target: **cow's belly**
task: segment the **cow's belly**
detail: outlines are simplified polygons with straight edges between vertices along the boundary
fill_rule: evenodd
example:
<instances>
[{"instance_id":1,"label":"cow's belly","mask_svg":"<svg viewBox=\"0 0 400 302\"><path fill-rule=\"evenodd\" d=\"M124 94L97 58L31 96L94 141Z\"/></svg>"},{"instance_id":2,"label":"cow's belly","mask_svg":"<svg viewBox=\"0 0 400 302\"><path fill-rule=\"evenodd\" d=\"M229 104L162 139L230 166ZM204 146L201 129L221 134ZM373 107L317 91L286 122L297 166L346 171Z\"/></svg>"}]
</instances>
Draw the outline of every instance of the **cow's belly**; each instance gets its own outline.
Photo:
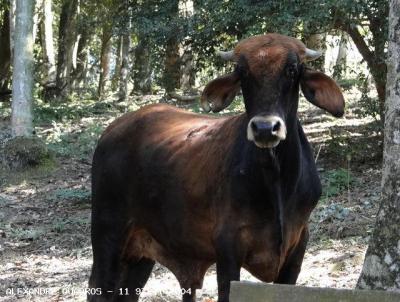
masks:
<instances>
[{"instance_id":1,"label":"cow's belly","mask_svg":"<svg viewBox=\"0 0 400 302\"><path fill-rule=\"evenodd\" d=\"M133 227L128 234L123 252L123 258L129 261L136 261L144 257L158 262L166 267L177 277L180 282L187 280L192 288L201 288L204 274L211 264L215 262L215 254L213 250L210 250L211 245L204 249L204 246L187 245L187 241L183 244L178 241L174 243L178 245L176 249L165 245L153 236L144 228Z\"/></svg>"}]
</instances>

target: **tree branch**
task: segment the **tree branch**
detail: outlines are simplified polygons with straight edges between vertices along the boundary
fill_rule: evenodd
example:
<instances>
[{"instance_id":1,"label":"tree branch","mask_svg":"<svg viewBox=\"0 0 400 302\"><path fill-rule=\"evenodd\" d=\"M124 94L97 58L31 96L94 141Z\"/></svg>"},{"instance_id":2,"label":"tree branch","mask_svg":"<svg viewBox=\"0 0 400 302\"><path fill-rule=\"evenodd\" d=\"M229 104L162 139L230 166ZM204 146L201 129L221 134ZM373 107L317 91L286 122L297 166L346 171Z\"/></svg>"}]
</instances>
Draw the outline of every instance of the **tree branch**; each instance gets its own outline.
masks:
<instances>
[{"instance_id":1,"label":"tree branch","mask_svg":"<svg viewBox=\"0 0 400 302\"><path fill-rule=\"evenodd\" d=\"M354 24L347 23L340 19L337 19L335 23L335 28L342 30L348 33L352 39L358 50L361 54L363 58L367 63L369 67L369 68L373 69L374 68L375 60L374 52L370 50L363 37Z\"/></svg>"}]
</instances>

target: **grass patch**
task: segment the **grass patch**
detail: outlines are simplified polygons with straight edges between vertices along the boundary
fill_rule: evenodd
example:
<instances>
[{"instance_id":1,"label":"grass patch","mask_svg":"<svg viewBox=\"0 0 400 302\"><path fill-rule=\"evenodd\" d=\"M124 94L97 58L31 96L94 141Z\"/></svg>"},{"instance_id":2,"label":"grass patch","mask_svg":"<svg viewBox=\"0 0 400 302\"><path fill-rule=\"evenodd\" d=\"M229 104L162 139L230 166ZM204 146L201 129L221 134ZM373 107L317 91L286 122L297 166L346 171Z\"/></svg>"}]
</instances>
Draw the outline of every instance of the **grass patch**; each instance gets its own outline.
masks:
<instances>
[{"instance_id":1,"label":"grass patch","mask_svg":"<svg viewBox=\"0 0 400 302\"><path fill-rule=\"evenodd\" d=\"M89 221L87 218L83 218L75 217L77 218L72 218L64 219L60 218L55 220L52 224L51 230L57 233L61 233L66 232L70 230L75 230L76 232L76 227L83 228L88 227L89 225Z\"/></svg>"},{"instance_id":2,"label":"grass patch","mask_svg":"<svg viewBox=\"0 0 400 302\"><path fill-rule=\"evenodd\" d=\"M352 176L350 171L346 169L340 168L339 169L331 170L326 172L321 175L321 180L323 189L322 196L322 202L326 202L329 198L334 197L347 190L349 190L350 186L354 183L354 179Z\"/></svg>"},{"instance_id":3,"label":"grass patch","mask_svg":"<svg viewBox=\"0 0 400 302\"><path fill-rule=\"evenodd\" d=\"M84 188L65 188L63 189L59 189L55 190L51 196L50 195L49 200L54 201L63 200L77 202L82 203L86 202L89 203L90 199L91 193L90 191Z\"/></svg>"}]
</instances>

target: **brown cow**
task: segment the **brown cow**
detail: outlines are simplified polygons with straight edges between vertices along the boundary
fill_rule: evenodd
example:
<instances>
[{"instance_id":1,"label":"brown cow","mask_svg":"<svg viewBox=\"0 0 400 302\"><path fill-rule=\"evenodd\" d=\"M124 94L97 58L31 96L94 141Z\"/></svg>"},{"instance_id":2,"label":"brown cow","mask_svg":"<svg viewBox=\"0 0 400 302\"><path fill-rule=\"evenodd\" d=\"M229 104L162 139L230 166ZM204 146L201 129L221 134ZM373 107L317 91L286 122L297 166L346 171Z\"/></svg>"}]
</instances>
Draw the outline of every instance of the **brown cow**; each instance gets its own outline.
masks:
<instances>
[{"instance_id":1,"label":"brown cow","mask_svg":"<svg viewBox=\"0 0 400 302\"><path fill-rule=\"evenodd\" d=\"M137 301L139 292L146 282L156 260L174 273L184 290L183 301L195 301L195 289L201 288L204 275L209 266L216 262L219 302L229 301L230 280L239 280L241 266L263 281L294 284L300 271L308 236L308 219L321 194L321 186L310 147L297 117L299 86L310 102L336 116L343 115L344 101L339 88L332 79L320 72L310 70L305 65L307 60L315 59L319 54L306 48L299 40L275 34L268 34L249 38L240 42L233 52L221 53L223 57L234 60L236 64L234 72L211 81L205 88L202 98L203 108L217 112L228 106L238 92L242 89L246 112L236 116L218 117L195 114L166 105L152 105L120 117L109 126L100 139L94 155L92 173L92 240L94 261L89 286L100 290L102 295L89 295L89 301Z\"/></svg>"}]
</instances>

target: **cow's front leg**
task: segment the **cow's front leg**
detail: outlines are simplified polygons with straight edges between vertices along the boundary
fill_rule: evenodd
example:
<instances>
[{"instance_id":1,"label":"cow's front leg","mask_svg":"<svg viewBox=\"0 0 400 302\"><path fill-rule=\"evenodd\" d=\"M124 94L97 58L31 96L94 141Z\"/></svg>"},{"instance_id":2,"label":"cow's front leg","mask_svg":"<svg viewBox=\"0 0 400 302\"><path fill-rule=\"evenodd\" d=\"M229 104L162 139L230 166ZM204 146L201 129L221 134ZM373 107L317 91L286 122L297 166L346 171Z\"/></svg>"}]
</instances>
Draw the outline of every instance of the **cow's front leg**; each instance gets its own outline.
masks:
<instances>
[{"instance_id":1,"label":"cow's front leg","mask_svg":"<svg viewBox=\"0 0 400 302\"><path fill-rule=\"evenodd\" d=\"M218 237L216 244L217 260L216 264L217 268L218 298L218 302L229 302L230 284L231 281L240 281L240 270L242 263L243 257L243 253L238 247L239 244L232 234L225 234Z\"/></svg>"},{"instance_id":2,"label":"cow's front leg","mask_svg":"<svg viewBox=\"0 0 400 302\"><path fill-rule=\"evenodd\" d=\"M298 245L294 249L286 260L284 264L279 273L278 278L273 283L290 284L295 284L298 276L300 272L308 240L309 236L308 227L306 226L303 230Z\"/></svg>"}]
</instances>

